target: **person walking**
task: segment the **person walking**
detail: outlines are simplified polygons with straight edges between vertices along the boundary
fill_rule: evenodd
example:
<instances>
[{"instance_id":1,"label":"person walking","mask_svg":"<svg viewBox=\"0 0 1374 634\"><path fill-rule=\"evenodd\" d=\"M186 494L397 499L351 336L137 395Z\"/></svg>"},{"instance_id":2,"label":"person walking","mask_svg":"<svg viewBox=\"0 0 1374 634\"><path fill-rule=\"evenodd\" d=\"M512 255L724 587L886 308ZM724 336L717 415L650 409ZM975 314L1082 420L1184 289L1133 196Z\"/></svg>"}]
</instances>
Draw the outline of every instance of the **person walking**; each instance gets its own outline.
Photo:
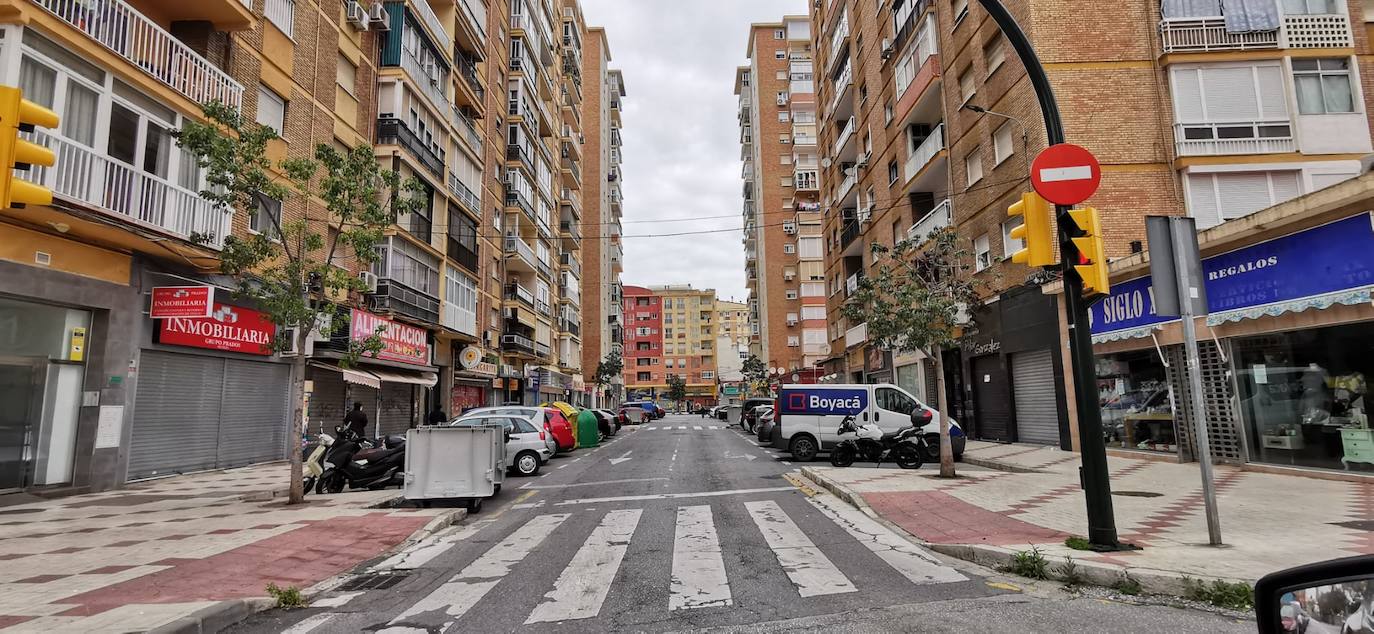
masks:
<instances>
[{"instance_id":1,"label":"person walking","mask_svg":"<svg viewBox=\"0 0 1374 634\"><path fill-rule=\"evenodd\" d=\"M354 402L352 410L348 412L344 418L344 428L360 437L366 437L365 430L368 423L368 417L362 410L362 402Z\"/></svg>"},{"instance_id":2,"label":"person walking","mask_svg":"<svg viewBox=\"0 0 1374 634\"><path fill-rule=\"evenodd\" d=\"M436 403L432 411L428 414L427 421L428 425L445 425L448 421L448 417L440 405Z\"/></svg>"}]
</instances>

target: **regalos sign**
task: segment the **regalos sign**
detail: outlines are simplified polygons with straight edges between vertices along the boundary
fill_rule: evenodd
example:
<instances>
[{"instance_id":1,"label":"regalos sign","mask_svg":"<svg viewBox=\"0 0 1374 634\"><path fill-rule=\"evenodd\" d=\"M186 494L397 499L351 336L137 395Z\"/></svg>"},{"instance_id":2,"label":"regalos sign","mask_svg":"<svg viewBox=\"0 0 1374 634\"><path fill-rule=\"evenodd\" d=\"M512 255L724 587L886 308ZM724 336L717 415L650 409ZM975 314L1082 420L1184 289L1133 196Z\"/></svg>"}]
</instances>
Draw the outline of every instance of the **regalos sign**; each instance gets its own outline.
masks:
<instances>
[{"instance_id":1,"label":"regalos sign","mask_svg":"<svg viewBox=\"0 0 1374 634\"><path fill-rule=\"evenodd\" d=\"M158 341L163 344L193 347L266 356L270 354L276 328L266 315L258 311L235 306L228 306L216 303L210 317L178 318L168 318L159 320Z\"/></svg>"},{"instance_id":2,"label":"regalos sign","mask_svg":"<svg viewBox=\"0 0 1374 634\"><path fill-rule=\"evenodd\" d=\"M383 348L374 358L419 365L429 365L429 354L426 331L357 309L352 309L351 318L350 339L354 341L363 341L374 335L378 335L382 339Z\"/></svg>"}]
</instances>

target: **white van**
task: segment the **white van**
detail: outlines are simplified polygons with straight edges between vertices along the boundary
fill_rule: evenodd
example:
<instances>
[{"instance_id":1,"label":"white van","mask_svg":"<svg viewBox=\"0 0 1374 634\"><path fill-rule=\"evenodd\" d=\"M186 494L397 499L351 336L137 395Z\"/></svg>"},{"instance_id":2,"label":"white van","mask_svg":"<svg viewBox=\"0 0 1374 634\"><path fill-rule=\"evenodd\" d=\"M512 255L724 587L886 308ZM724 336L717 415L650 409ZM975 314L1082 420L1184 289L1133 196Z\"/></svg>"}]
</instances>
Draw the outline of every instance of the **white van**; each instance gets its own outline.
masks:
<instances>
[{"instance_id":1,"label":"white van","mask_svg":"<svg viewBox=\"0 0 1374 634\"><path fill-rule=\"evenodd\" d=\"M805 462L813 460L822 452L827 452L841 440L837 432L845 416L853 415L860 423L875 422L886 434L911 426L911 412L928 409L934 416L922 429L933 450L938 452L939 413L900 387L884 384L795 384L782 386L775 409L772 447L790 452L794 460ZM959 424L951 419L951 447L956 459L960 458L964 450L966 439ZM927 460L939 460L936 456L928 456Z\"/></svg>"}]
</instances>

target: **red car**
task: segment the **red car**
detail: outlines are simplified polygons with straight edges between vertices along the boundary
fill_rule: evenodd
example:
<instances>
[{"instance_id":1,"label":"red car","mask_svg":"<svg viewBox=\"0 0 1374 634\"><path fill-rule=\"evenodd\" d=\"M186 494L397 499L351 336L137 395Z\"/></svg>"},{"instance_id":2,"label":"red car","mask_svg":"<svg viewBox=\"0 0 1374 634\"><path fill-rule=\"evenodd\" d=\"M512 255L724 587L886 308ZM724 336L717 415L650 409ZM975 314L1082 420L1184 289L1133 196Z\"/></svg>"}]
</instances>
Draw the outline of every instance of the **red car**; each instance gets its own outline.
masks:
<instances>
[{"instance_id":1,"label":"red car","mask_svg":"<svg viewBox=\"0 0 1374 634\"><path fill-rule=\"evenodd\" d=\"M576 447L576 443L571 424L559 409L553 408L544 408L545 414L545 428L554 438L560 452L572 451Z\"/></svg>"}]
</instances>

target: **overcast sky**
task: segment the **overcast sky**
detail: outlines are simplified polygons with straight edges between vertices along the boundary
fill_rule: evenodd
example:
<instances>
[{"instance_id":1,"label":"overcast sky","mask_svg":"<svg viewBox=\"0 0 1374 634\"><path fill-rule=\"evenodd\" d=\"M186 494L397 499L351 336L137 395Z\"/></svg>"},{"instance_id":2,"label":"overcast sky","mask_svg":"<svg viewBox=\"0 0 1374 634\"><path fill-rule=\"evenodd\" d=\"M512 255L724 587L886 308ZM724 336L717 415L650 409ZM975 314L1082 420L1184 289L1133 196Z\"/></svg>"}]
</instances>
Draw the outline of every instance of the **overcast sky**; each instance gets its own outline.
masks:
<instances>
[{"instance_id":1,"label":"overcast sky","mask_svg":"<svg viewBox=\"0 0 1374 634\"><path fill-rule=\"evenodd\" d=\"M605 27L612 55L612 67L623 70L627 95L623 102L624 182L625 283L630 285L691 284L698 288L715 288L720 297L746 301L742 237L742 189L737 100L732 91L735 68L744 65L749 23L776 22L785 14L806 14L806 0L582 0L587 25ZM634 237L643 235L722 229L720 233L672 237Z\"/></svg>"}]
</instances>

